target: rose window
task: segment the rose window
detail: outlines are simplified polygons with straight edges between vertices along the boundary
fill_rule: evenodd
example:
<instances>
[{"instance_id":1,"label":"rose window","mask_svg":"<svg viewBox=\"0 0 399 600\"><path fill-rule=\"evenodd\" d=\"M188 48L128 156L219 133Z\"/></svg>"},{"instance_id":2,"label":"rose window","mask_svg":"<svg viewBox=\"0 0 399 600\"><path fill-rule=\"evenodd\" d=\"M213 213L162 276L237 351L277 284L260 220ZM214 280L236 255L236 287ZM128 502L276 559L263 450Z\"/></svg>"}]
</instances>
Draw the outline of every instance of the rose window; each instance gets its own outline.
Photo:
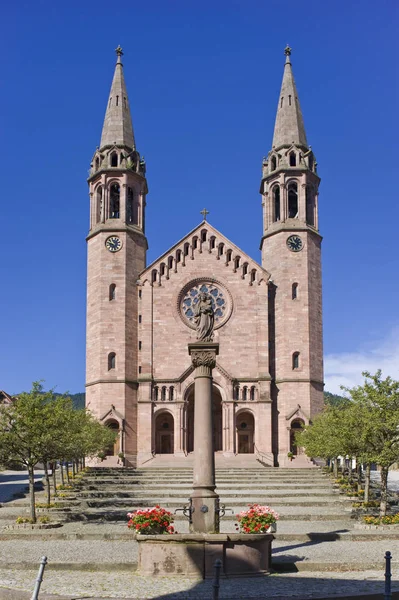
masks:
<instances>
[{"instance_id":1,"label":"rose window","mask_svg":"<svg viewBox=\"0 0 399 600\"><path fill-rule=\"evenodd\" d=\"M214 312L214 328L216 329L225 323L231 314L232 304L230 294L225 290L223 286L217 282L213 283L206 281L202 281L198 283L192 282L186 286L180 295L179 310L181 316L186 324L195 329L194 315L195 313L195 307L198 302L201 293L207 294L211 299Z\"/></svg>"}]
</instances>

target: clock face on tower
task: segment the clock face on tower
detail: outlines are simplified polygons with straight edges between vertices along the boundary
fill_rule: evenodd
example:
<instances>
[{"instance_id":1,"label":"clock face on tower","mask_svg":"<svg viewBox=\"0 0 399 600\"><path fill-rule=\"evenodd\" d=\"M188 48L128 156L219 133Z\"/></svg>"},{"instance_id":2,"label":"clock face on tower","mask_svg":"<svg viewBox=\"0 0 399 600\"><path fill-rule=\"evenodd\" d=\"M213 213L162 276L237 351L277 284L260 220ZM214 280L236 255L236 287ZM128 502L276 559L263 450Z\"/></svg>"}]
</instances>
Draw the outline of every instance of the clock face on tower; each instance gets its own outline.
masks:
<instances>
[{"instance_id":1,"label":"clock face on tower","mask_svg":"<svg viewBox=\"0 0 399 600\"><path fill-rule=\"evenodd\" d=\"M293 252L299 252L303 247L303 243L301 238L297 235L291 235L286 241L288 249Z\"/></svg>"},{"instance_id":2,"label":"clock face on tower","mask_svg":"<svg viewBox=\"0 0 399 600\"><path fill-rule=\"evenodd\" d=\"M109 237L108 237L105 243L106 248L111 252L115 252L119 251L122 247L122 242L119 237L115 236L111 236Z\"/></svg>"}]
</instances>

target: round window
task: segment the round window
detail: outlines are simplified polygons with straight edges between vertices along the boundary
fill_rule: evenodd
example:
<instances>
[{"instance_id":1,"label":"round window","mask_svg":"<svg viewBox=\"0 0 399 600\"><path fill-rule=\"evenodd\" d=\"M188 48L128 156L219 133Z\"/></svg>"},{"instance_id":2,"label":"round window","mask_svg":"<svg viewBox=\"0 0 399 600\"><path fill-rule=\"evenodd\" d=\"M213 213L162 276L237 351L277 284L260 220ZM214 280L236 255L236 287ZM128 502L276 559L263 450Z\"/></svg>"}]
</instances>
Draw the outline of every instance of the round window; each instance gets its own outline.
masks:
<instances>
[{"instance_id":1,"label":"round window","mask_svg":"<svg viewBox=\"0 0 399 600\"><path fill-rule=\"evenodd\" d=\"M232 301L230 293L220 283L215 280L202 279L198 279L191 282L185 286L179 295L178 302L178 310L182 319L190 328L195 329L195 307L199 300L201 293L205 293L211 298L214 315L214 329L221 327L230 317L232 310Z\"/></svg>"}]
</instances>

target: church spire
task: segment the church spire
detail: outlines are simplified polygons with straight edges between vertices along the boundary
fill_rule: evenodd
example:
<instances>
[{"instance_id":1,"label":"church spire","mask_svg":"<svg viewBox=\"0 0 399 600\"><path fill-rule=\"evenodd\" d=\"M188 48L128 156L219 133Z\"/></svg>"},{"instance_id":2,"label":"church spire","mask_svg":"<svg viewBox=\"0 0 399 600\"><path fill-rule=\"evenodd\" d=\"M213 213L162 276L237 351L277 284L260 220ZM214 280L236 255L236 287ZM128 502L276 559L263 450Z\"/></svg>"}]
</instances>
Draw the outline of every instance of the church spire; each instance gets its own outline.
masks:
<instances>
[{"instance_id":1,"label":"church spire","mask_svg":"<svg viewBox=\"0 0 399 600\"><path fill-rule=\"evenodd\" d=\"M285 49L286 58L282 83L277 111L272 146L277 149L284 146L290 146L294 144L307 148L307 142L303 119L292 69L290 58L291 52L291 48L287 45Z\"/></svg>"},{"instance_id":2,"label":"church spire","mask_svg":"<svg viewBox=\"0 0 399 600\"><path fill-rule=\"evenodd\" d=\"M100 148L115 145L127 147L131 150L135 150L135 143L132 122L123 71L123 67L121 59L123 53L122 49L119 45L116 49L117 61L108 101L103 127L101 139Z\"/></svg>"}]
</instances>

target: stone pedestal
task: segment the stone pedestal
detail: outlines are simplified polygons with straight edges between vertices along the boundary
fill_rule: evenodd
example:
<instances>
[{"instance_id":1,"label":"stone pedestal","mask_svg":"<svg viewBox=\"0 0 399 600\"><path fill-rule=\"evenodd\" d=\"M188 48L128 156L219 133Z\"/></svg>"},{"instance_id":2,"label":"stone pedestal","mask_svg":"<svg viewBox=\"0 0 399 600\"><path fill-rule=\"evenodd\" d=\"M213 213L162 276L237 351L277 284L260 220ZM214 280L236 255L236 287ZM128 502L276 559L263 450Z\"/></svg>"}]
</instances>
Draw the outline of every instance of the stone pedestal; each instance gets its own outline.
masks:
<instances>
[{"instance_id":1,"label":"stone pedestal","mask_svg":"<svg viewBox=\"0 0 399 600\"><path fill-rule=\"evenodd\" d=\"M195 578L202 578L213 577L215 560L220 559L222 563L221 576L242 577L253 576L269 572L271 565L271 544L274 537L270 534L185 534L159 535L144 535L138 534L137 539L139 547L138 574L148 576L186 575Z\"/></svg>"},{"instance_id":2,"label":"stone pedestal","mask_svg":"<svg viewBox=\"0 0 399 600\"><path fill-rule=\"evenodd\" d=\"M193 479L193 491L191 495L192 509L192 522L189 529L193 533L219 533L219 498L215 491L215 464L213 438L212 387L212 371L216 364L216 357L219 351L219 345L211 342L198 342L187 346L195 369L194 376L195 385L194 416L194 456Z\"/></svg>"}]
</instances>

